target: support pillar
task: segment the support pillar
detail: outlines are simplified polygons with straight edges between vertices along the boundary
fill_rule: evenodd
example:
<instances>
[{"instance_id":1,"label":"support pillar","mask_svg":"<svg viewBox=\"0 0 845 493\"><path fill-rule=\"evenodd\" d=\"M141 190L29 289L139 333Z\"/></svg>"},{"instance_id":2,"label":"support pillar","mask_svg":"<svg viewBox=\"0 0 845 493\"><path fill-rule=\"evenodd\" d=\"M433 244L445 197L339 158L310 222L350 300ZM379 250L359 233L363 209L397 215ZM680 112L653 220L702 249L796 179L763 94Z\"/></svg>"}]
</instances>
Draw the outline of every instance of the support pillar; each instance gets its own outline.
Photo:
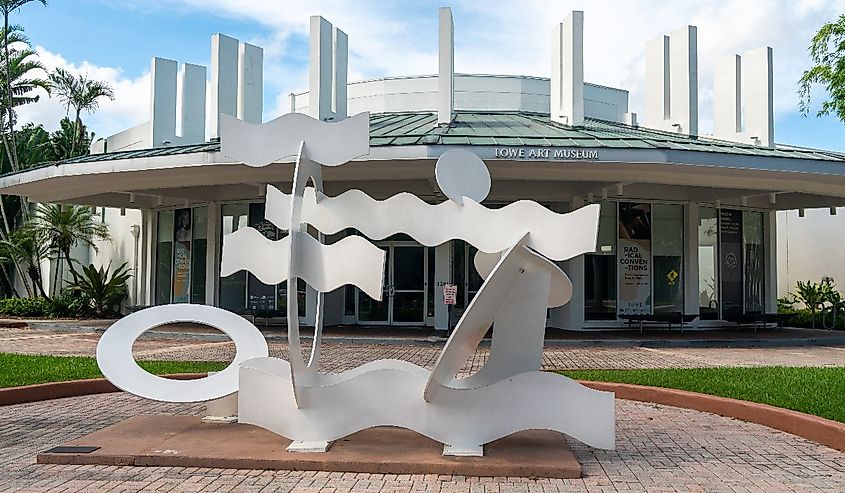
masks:
<instances>
[{"instance_id":1,"label":"support pillar","mask_svg":"<svg viewBox=\"0 0 845 493\"><path fill-rule=\"evenodd\" d=\"M687 204L684 208L685 215L684 226L683 274L684 304L684 314L699 314L700 307L699 294L699 277L698 266L699 262L698 253L698 238L699 208L698 204Z\"/></svg>"},{"instance_id":2,"label":"support pillar","mask_svg":"<svg viewBox=\"0 0 845 493\"><path fill-rule=\"evenodd\" d=\"M435 247L435 265L429 267L434 269L435 286L434 287L434 327L438 330L448 330L448 307L444 304L443 291L442 287L444 283L451 282L451 264L452 260L451 245L451 241Z\"/></svg>"},{"instance_id":3,"label":"support pillar","mask_svg":"<svg viewBox=\"0 0 845 493\"><path fill-rule=\"evenodd\" d=\"M221 248L220 242L221 210L219 203L215 202L209 202L207 206L207 237L206 268L205 305L219 306L219 275Z\"/></svg>"},{"instance_id":4,"label":"support pillar","mask_svg":"<svg viewBox=\"0 0 845 493\"><path fill-rule=\"evenodd\" d=\"M777 236L777 211L764 212L764 270L765 274L764 287L764 308L767 313L777 313L778 281Z\"/></svg>"}]
</instances>

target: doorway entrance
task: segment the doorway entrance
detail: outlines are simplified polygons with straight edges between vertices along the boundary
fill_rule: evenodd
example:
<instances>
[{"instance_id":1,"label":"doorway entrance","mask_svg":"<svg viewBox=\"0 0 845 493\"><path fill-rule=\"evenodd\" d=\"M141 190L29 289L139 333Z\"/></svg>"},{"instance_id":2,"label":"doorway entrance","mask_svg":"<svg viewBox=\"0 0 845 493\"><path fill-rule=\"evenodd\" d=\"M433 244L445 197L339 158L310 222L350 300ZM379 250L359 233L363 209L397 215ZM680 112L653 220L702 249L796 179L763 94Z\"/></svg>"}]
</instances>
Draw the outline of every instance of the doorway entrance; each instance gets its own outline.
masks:
<instances>
[{"instance_id":1,"label":"doorway entrance","mask_svg":"<svg viewBox=\"0 0 845 493\"><path fill-rule=\"evenodd\" d=\"M384 325L424 325L427 305L427 278L428 260L425 247L413 242L390 242L377 245L386 252L386 259L382 301L377 301L357 290L357 300L358 322L363 324Z\"/></svg>"}]
</instances>

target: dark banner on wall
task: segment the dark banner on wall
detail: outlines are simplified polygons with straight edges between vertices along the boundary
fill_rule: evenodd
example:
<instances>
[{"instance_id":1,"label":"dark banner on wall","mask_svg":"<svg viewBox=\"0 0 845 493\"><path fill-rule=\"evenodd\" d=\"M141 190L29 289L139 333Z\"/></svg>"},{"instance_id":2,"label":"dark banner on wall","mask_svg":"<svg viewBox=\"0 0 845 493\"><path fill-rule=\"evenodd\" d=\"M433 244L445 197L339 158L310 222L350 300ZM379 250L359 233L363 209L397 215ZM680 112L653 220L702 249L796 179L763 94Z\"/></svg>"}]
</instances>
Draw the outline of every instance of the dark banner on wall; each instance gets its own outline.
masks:
<instances>
[{"instance_id":1,"label":"dark banner on wall","mask_svg":"<svg viewBox=\"0 0 845 493\"><path fill-rule=\"evenodd\" d=\"M248 296L247 303L247 308L253 310L274 310L276 307L276 288L272 285L267 285L258 280L254 275L249 273L247 291ZM264 218L264 204L258 203L249 205L248 225L262 233L266 237L272 240L276 240L277 230L275 226Z\"/></svg>"},{"instance_id":2,"label":"dark banner on wall","mask_svg":"<svg viewBox=\"0 0 845 493\"><path fill-rule=\"evenodd\" d=\"M743 302L743 263L742 244L743 240L742 227L742 214L741 210L720 209L719 214L720 266L722 318L728 319L742 314Z\"/></svg>"},{"instance_id":3,"label":"dark banner on wall","mask_svg":"<svg viewBox=\"0 0 845 493\"><path fill-rule=\"evenodd\" d=\"M190 208L176 209L174 217L174 237L173 290L173 303L186 303L190 302L190 278L192 227L192 212Z\"/></svg>"},{"instance_id":4,"label":"dark banner on wall","mask_svg":"<svg viewBox=\"0 0 845 493\"><path fill-rule=\"evenodd\" d=\"M617 311L619 315L647 315L652 313L651 277L651 204L619 202L617 270L618 282L618 300Z\"/></svg>"}]
</instances>

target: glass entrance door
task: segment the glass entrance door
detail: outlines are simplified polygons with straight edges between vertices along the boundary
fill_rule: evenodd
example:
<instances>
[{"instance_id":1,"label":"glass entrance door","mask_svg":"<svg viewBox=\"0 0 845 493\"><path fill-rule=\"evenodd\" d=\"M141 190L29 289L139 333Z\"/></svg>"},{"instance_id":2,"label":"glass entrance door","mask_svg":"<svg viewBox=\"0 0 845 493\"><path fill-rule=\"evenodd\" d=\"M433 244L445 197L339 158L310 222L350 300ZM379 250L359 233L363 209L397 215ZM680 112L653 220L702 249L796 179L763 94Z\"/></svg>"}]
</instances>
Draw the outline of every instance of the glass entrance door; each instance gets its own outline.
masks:
<instances>
[{"instance_id":1,"label":"glass entrance door","mask_svg":"<svg viewBox=\"0 0 845 493\"><path fill-rule=\"evenodd\" d=\"M415 244L388 244L380 246L386 253L385 275L382 300L377 302L362 292L358 291L358 322L369 324L412 325L423 325L425 320L426 294L425 247Z\"/></svg>"},{"instance_id":2,"label":"glass entrance door","mask_svg":"<svg viewBox=\"0 0 845 493\"><path fill-rule=\"evenodd\" d=\"M420 325L424 323L425 311L425 247L416 245L401 246L392 246L391 256L393 260L391 268L391 284L393 292L391 298L391 323Z\"/></svg>"}]
</instances>

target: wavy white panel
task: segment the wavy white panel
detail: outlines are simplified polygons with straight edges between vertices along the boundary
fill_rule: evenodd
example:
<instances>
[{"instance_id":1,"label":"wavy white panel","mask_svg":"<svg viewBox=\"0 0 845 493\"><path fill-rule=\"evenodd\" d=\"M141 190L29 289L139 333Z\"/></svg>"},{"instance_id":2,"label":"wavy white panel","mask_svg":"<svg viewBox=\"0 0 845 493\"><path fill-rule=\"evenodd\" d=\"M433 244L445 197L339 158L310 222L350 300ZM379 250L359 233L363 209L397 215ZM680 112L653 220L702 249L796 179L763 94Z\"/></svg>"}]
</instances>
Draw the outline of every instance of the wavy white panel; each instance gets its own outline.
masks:
<instances>
[{"instance_id":1,"label":"wavy white panel","mask_svg":"<svg viewBox=\"0 0 845 493\"><path fill-rule=\"evenodd\" d=\"M232 159L254 167L262 167L286 157L297 155L301 143L305 142L308 148L308 158L327 166L338 166L358 157L369 154L369 113L361 113L335 123L323 122L301 113L290 113L263 124L255 124L243 121L228 115L221 115L220 127L221 139L221 152Z\"/></svg>"},{"instance_id":2,"label":"wavy white panel","mask_svg":"<svg viewBox=\"0 0 845 493\"><path fill-rule=\"evenodd\" d=\"M295 441L310 442L330 442L364 429L379 426L396 426L413 430L442 443L464 448L482 445L522 430L539 429L556 430L597 448L613 449L615 445L615 409L613 393L592 390L558 374L541 372L524 373L483 388L473 389L443 389L436 402L426 403L422 397L427 372L379 361L371 365L372 370L339 380L336 384L318 387L300 386L297 391L306 405L301 409L296 408L288 372L273 372L267 364L256 365L246 362L241 365L239 393L239 422L260 426ZM377 369L378 363L385 363L387 367Z\"/></svg>"},{"instance_id":3,"label":"wavy white panel","mask_svg":"<svg viewBox=\"0 0 845 493\"><path fill-rule=\"evenodd\" d=\"M499 209L489 209L465 197L463 205L448 201L435 205L428 204L412 194L401 193L382 201L375 200L361 190L350 190L336 197L329 197L315 192L313 188L307 188L304 196L301 221L310 224L325 234L334 234L346 228L355 228L371 239L382 239L397 233L406 233L422 244L428 246L435 246L453 239L465 240L480 250L490 253L502 251L511 247L526 233L530 233L525 245L553 260L561 261L595 250L600 206L593 204L565 214L554 213L534 201L518 201ZM289 218L290 196L272 186L268 186L265 216L272 221L284 221Z\"/></svg>"},{"instance_id":4,"label":"wavy white panel","mask_svg":"<svg viewBox=\"0 0 845 493\"><path fill-rule=\"evenodd\" d=\"M247 270L265 284L272 285L288 280L289 272L287 259L290 254L291 238L296 237L298 257L293 276L301 278L319 292L328 292L347 284L355 285L374 299L381 299L383 275L385 262L385 252L360 236L349 236L332 245L324 245L308 234L295 234L276 241L269 240L253 228L244 228L224 237L220 276L227 276L242 270Z\"/></svg>"}]
</instances>

